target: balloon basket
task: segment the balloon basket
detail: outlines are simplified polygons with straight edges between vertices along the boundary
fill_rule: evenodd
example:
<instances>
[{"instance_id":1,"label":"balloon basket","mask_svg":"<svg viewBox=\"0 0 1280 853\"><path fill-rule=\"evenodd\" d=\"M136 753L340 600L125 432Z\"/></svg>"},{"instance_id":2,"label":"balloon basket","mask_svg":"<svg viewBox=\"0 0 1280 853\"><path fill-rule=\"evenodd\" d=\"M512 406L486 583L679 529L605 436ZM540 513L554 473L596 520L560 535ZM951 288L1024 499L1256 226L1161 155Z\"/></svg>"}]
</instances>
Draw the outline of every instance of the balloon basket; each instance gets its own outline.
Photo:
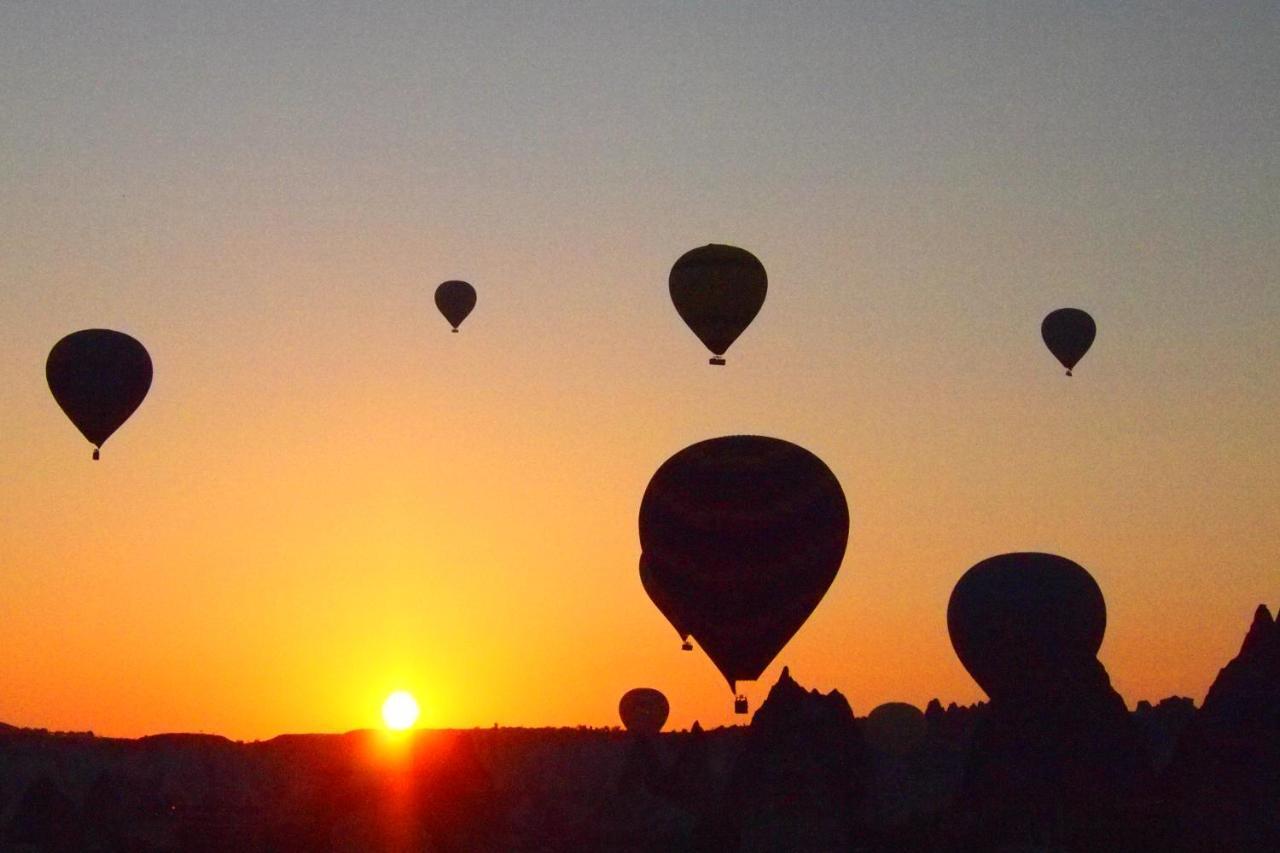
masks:
<instances>
[{"instance_id":1,"label":"balloon basket","mask_svg":"<svg viewBox=\"0 0 1280 853\"><path fill-rule=\"evenodd\" d=\"M742 715L747 715L749 708L747 697L739 695L735 698L734 707L735 714Z\"/></svg>"},{"instance_id":2,"label":"balloon basket","mask_svg":"<svg viewBox=\"0 0 1280 853\"><path fill-rule=\"evenodd\" d=\"M687 641L682 642L681 649L684 651L692 651L693 647L691 643Z\"/></svg>"},{"instance_id":3,"label":"balloon basket","mask_svg":"<svg viewBox=\"0 0 1280 853\"><path fill-rule=\"evenodd\" d=\"M456 334L460 331L456 328L452 328L451 331L452 333Z\"/></svg>"},{"instance_id":4,"label":"balloon basket","mask_svg":"<svg viewBox=\"0 0 1280 853\"><path fill-rule=\"evenodd\" d=\"M100 459L100 452L98 448L95 448L92 455L92 460L96 461Z\"/></svg>"},{"instance_id":5,"label":"balloon basket","mask_svg":"<svg viewBox=\"0 0 1280 853\"><path fill-rule=\"evenodd\" d=\"M709 360L709 364L717 366L723 366L726 364L726 360L722 357L718 356L714 356Z\"/></svg>"},{"instance_id":6,"label":"balloon basket","mask_svg":"<svg viewBox=\"0 0 1280 853\"><path fill-rule=\"evenodd\" d=\"M1068 378L1073 376L1072 370L1068 369L1065 374Z\"/></svg>"}]
</instances>

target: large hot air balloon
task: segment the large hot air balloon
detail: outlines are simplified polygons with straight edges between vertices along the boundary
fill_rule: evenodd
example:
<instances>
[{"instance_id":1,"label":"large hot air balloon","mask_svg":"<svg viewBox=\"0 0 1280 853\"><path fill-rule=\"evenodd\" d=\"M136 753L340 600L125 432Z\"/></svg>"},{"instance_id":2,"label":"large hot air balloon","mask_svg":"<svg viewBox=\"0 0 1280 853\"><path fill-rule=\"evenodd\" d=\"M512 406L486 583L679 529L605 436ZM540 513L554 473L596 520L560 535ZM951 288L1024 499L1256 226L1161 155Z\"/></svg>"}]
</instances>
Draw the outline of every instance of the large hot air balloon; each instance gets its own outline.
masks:
<instances>
[{"instance_id":1,"label":"large hot air balloon","mask_svg":"<svg viewBox=\"0 0 1280 853\"><path fill-rule=\"evenodd\" d=\"M93 458L98 460L100 447L136 410L147 394L153 377L152 361L143 345L128 334L104 329L88 329L72 333L58 341L49 353L46 364L46 378L55 400L76 427L94 446Z\"/></svg>"},{"instance_id":2,"label":"large hot air balloon","mask_svg":"<svg viewBox=\"0 0 1280 853\"><path fill-rule=\"evenodd\" d=\"M761 262L749 252L734 246L711 244L688 251L676 261L669 275L670 295L677 311L682 319L713 354L710 364L725 365L724 353L754 319L764 302L767 290L767 275Z\"/></svg>"},{"instance_id":3,"label":"large hot air balloon","mask_svg":"<svg viewBox=\"0 0 1280 853\"><path fill-rule=\"evenodd\" d=\"M1042 337L1047 347L1066 369L1066 375L1071 377L1073 368L1088 351L1096 336L1096 326L1092 317L1085 311L1074 308L1063 308L1052 311L1043 319L1041 329Z\"/></svg>"},{"instance_id":4,"label":"large hot air balloon","mask_svg":"<svg viewBox=\"0 0 1280 853\"><path fill-rule=\"evenodd\" d=\"M627 691L619 702L619 714L626 729L640 734L656 734L661 730L669 715L669 704L665 695L656 689L641 687Z\"/></svg>"},{"instance_id":5,"label":"large hot air balloon","mask_svg":"<svg viewBox=\"0 0 1280 853\"><path fill-rule=\"evenodd\" d=\"M680 600L663 587L648 566L652 558L642 554L640 561L640 577L642 585L651 600L676 631L682 640L681 650L692 651L692 646L688 639L692 632L689 622L689 617L682 612Z\"/></svg>"},{"instance_id":6,"label":"large hot air balloon","mask_svg":"<svg viewBox=\"0 0 1280 853\"><path fill-rule=\"evenodd\" d=\"M1107 622L1104 598L1095 580L1083 567L1064 557L1042 553L1010 553L982 560L963 575L952 592L947 611L948 631L957 656L975 680L991 698L1014 694L1040 684L1095 658L1100 647Z\"/></svg>"},{"instance_id":7,"label":"large hot air balloon","mask_svg":"<svg viewBox=\"0 0 1280 853\"><path fill-rule=\"evenodd\" d=\"M434 296L435 304L441 313L452 326L452 332L457 333L460 325L472 311L477 301L476 291L472 285L463 281L452 280L444 282L437 287Z\"/></svg>"},{"instance_id":8,"label":"large hot air balloon","mask_svg":"<svg viewBox=\"0 0 1280 853\"><path fill-rule=\"evenodd\" d=\"M819 458L803 448L780 439L756 436L730 436L699 442L670 457L654 474L644 494L639 515L640 541L652 584L670 598L682 623L676 630L688 628L735 691L738 680L755 680L809 616L832 583L842 561L849 532L848 506L837 478ZM745 699L739 696L735 708L745 714Z\"/></svg>"}]
</instances>

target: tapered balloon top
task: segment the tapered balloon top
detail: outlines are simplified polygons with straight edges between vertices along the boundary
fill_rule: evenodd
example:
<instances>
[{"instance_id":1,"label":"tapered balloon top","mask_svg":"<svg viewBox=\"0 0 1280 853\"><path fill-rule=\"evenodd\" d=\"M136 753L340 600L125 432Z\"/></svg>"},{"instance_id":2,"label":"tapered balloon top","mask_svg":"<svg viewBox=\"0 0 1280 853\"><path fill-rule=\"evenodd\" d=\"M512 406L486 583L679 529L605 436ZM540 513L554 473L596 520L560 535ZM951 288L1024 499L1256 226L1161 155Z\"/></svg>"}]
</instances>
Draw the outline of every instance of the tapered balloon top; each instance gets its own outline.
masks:
<instances>
[{"instance_id":1,"label":"tapered balloon top","mask_svg":"<svg viewBox=\"0 0 1280 853\"><path fill-rule=\"evenodd\" d=\"M458 328L475 307L477 299L476 291L471 284L463 281L452 280L444 282L437 287L434 296L435 305L452 327L452 332L457 333Z\"/></svg>"},{"instance_id":2,"label":"tapered balloon top","mask_svg":"<svg viewBox=\"0 0 1280 853\"><path fill-rule=\"evenodd\" d=\"M735 693L738 680L756 680L817 606L834 579L844 556L849 530L848 506L837 478L819 458L803 448L780 439L757 436L729 436L699 442L670 457L654 474L642 499L639 516L642 584L654 603L681 636L693 635ZM739 694L734 707L745 714L746 700Z\"/></svg>"},{"instance_id":3,"label":"tapered balloon top","mask_svg":"<svg viewBox=\"0 0 1280 853\"><path fill-rule=\"evenodd\" d=\"M151 358L142 344L127 334L106 329L88 329L67 335L53 346L46 363L46 376L49 387L57 403L76 427L94 446L93 459L99 459L99 448L136 410L148 392L153 374Z\"/></svg>"},{"instance_id":4,"label":"tapered balloon top","mask_svg":"<svg viewBox=\"0 0 1280 853\"><path fill-rule=\"evenodd\" d=\"M1092 346L1096 333L1096 326L1092 317L1084 310L1073 308L1062 308L1051 312L1043 319L1041 330L1043 339L1047 347L1066 369L1066 376L1072 376L1074 367Z\"/></svg>"},{"instance_id":5,"label":"tapered balloon top","mask_svg":"<svg viewBox=\"0 0 1280 853\"><path fill-rule=\"evenodd\" d=\"M762 307L767 291L767 275L761 262L748 251L734 246L710 244L685 253L675 263L669 275L669 291L678 314L695 334L713 354L710 365L725 365L724 353L753 320Z\"/></svg>"}]
</instances>

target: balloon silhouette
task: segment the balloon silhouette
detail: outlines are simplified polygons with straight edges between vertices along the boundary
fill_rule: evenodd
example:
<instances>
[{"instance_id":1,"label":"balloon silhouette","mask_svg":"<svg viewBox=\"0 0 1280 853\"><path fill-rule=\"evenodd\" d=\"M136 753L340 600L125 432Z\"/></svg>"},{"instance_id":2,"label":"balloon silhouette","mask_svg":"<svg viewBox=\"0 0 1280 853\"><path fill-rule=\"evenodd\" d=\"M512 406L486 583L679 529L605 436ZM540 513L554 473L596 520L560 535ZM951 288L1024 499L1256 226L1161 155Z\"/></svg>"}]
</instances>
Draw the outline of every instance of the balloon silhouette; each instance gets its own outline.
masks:
<instances>
[{"instance_id":1,"label":"balloon silhouette","mask_svg":"<svg viewBox=\"0 0 1280 853\"><path fill-rule=\"evenodd\" d=\"M1066 375L1071 377L1073 368L1088 351L1096 336L1096 326L1092 317L1085 311L1074 308L1063 308L1052 311L1043 319L1041 329L1042 337L1047 347L1066 369Z\"/></svg>"},{"instance_id":2,"label":"balloon silhouette","mask_svg":"<svg viewBox=\"0 0 1280 853\"><path fill-rule=\"evenodd\" d=\"M880 751L899 755L912 753L920 747L924 739L926 726L923 713L913 705L900 702L889 702L880 705L871 711L866 720L865 731L868 740L873 747Z\"/></svg>"},{"instance_id":3,"label":"balloon silhouette","mask_svg":"<svg viewBox=\"0 0 1280 853\"><path fill-rule=\"evenodd\" d=\"M734 691L738 680L755 680L811 614L834 579L842 561L849 533L848 506L837 478L819 458L803 448L780 439L757 436L730 436L699 442L670 457L654 474L640 503L639 535L651 586L670 599L681 630L688 627ZM745 714L745 699L739 698L736 707Z\"/></svg>"},{"instance_id":4,"label":"balloon silhouette","mask_svg":"<svg viewBox=\"0 0 1280 853\"><path fill-rule=\"evenodd\" d=\"M767 275L761 262L748 251L733 246L710 244L685 253L674 263L669 278L669 291L678 314L712 353L711 365L725 365L724 353L754 319L764 302L767 290Z\"/></svg>"},{"instance_id":5,"label":"balloon silhouette","mask_svg":"<svg viewBox=\"0 0 1280 853\"><path fill-rule=\"evenodd\" d=\"M969 569L955 586L948 605L947 622L952 645L962 664L991 698L1023 692L1034 685L1096 658L1106 627L1106 605L1097 583L1083 567L1066 558L1046 553L1011 553L988 558Z\"/></svg>"},{"instance_id":6,"label":"balloon silhouette","mask_svg":"<svg viewBox=\"0 0 1280 853\"><path fill-rule=\"evenodd\" d=\"M457 333L460 325L472 311L475 306L477 299L476 292L472 285L463 281L452 280L444 282L437 287L434 296L435 304L441 313L452 326L452 332Z\"/></svg>"},{"instance_id":7,"label":"balloon silhouette","mask_svg":"<svg viewBox=\"0 0 1280 853\"><path fill-rule=\"evenodd\" d=\"M661 730L669 715L669 703L664 694L654 688L635 688L625 693L619 702L619 714L625 727L628 731L644 734L656 734Z\"/></svg>"},{"instance_id":8,"label":"balloon silhouette","mask_svg":"<svg viewBox=\"0 0 1280 853\"><path fill-rule=\"evenodd\" d=\"M692 646L688 639L692 632L687 615L681 610L680 600L663 587L660 581L649 568L649 563L652 558L642 555L640 561L640 577L642 585L651 600L676 631L682 640L681 650L692 651Z\"/></svg>"},{"instance_id":9,"label":"balloon silhouette","mask_svg":"<svg viewBox=\"0 0 1280 853\"><path fill-rule=\"evenodd\" d=\"M89 329L72 333L58 341L49 353L46 364L46 376L49 387L57 403L76 427L94 446L93 459L98 459L101 446L136 410L147 394L153 377L152 361L143 345L128 334L104 329Z\"/></svg>"}]
</instances>

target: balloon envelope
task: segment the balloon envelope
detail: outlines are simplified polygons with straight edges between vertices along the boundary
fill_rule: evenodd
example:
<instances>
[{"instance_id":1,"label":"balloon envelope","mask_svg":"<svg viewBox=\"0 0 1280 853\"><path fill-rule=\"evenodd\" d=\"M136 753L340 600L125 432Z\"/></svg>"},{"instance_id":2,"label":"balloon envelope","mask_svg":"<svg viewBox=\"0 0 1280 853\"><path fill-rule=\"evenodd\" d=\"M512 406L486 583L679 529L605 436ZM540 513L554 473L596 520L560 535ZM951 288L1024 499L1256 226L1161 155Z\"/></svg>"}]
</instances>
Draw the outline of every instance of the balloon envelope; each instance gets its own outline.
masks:
<instances>
[{"instance_id":1,"label":"balloon envelope","mask_svg":"<svg viewBox=\"0 0 1280 853\"><path fill-rule=\"evenodd\" d=\"M969 569L955 586L948 605L947 622L951 640L959 660L990 697L1010 693L1041 677L1051 678L1096 656L1105 633L1106 609L1102 593L1093 577L1082 567L1069 559L1046 553L1011 553L988 558Z\"/></svg>"},{"instance_id":2,"label":"balloon envelope","mask_svg":"<svg viewBox=\"0 0 1280 853\"><path fill-rule=\"evenodd\" d=\"M757 436L730 436L699 442L670 457L653 476L642 499L639 517L640 542L653 580L675 604L677 614L733 688L736 681L756 679L817 606L839 569L848 539L849 517L845 498L837 478L819 458L803 448L780 439Z\"/></svg>"},{"instance_id":3,"label":"balloon envelope","mask_svg":"<svg viewBox=\"0 0 1280 853\"><path fill-rule=\"evenodd\" d=\"M669 715L669 704L667 698L658 690L651 688L635 688L624 694L619 703L619 714L625 727L628 731L646 734L656 734L661 730Z\"/></svg>"},{"instance_id":4,"label":"balloon envelope","mask_svg":"<svg viewBox=\"0 0 1280 853\"><path fill-rule=\"evenodd\" d=\"M748 251L734 246L711 244L688 251L676 261L669 275L669 291L677 312L694 333L715 356L711 363L723 364L722 356L758 314L767 293L767 275L761 262Z\"/></svg>"},{"instance_id":5,"label":"balloon envelope","mask_svg":"<svg viewBox=\"0 0 1280 853\"><path fill-rule=\"evenodd\" d=\"M152 382L153 372L151 359L142 344L127 334L105 329L89 329L72 333L58 341L49 353L46 364L46 378L55 400L73 423L97 449L127 420L143 401Z\"/></svg>"},{"instance_id":6,"label":"balloon envelope","mask_svg":"<svg viewBox=\"0 0 1280 853\"><path fill-rule=\"evenodd\" d=\"M455 331L471 312L475 306L477 300L476 291L472 285L463 281L452 280L444 282L437 287L434 297L435 303L438 309L451 325Z\"/></svg>"},{"instance_id":7,"label":"balloon envelope","mask_svg":"<svg viewBox=\"0 0 1280 853\"><path fill-rule=\"evenodd\" d=\"M663 577L669 577L670 573L660 572L656 573L650 568L650 564L655 558L642 554L639 567L641 583L652 602L677 632L682 641L687 642L692 630L690 626L690 617L682 608L680 598L664 587L662 581Z\"/></svg>"},{"instance_id":8,"label":"balloon envelope","mask_svg":"<svg viewBox=\"0 0 1280 853\"><path fill-rule=\"evenodd\" d=\"M908 754L917 750L924 741L926 727L924 715L918 708L907 703L897 702L889 702L880 705L871 711L866 720L865 730L868 742L879 751L897 754Z\"/></svg>"},{"instance_id":9,"label":"balloon envelope","mask_svg":"<svg viewBox=\"0 0 1280 853\"><path fill-rule=\"evenodd\" d=\"M1047 347L1066 369L1068 375L1090 348L1096 334L1096 326L1092 317L1085 311L1074 308L1062 308L1051 312L1043 319L1041 330L1043 339Z\"/></svg>"}]
</instances>

